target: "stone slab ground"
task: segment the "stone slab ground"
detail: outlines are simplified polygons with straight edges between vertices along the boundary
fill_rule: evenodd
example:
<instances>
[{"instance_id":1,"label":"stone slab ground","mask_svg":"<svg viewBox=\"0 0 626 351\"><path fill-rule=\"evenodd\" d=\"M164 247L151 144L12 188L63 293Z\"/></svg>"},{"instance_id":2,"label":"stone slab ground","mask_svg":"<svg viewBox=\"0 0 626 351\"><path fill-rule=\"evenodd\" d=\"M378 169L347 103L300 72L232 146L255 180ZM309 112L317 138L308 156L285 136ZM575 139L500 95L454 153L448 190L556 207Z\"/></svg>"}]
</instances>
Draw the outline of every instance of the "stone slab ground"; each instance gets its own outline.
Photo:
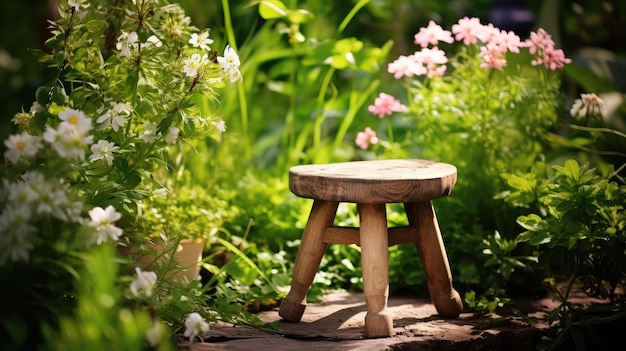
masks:
<instances>
[{"instance_id":1,"label":"stone slab ground","mask_svg":"<svg viewBox=\"0 0 626 351\"><path fill-rule=\"evenodd\" d=\"M322 302L309 304L300 323L290 323L282 320L278 315L278 308L259 314L264 322L279 322L279 331L267 331L242 326L222 325L211 325L209 336L204 343L181 341L178 346L179 350L197 351L220 350L244 351L252 350L259 351L270 350L274 351L293 350L309 351L336 350L342 351L357 350L430 351L446 350L517 351L535 350L535 346L541 337L554 332L542 318L544 309L555 303L549 299L525 302L518 307L523 311L536 311L532 316L540 320L532 325L525 323L520 317L491 315L487 316L470 313L462 313L457 319L446 319L439 316L434 307L427 298L390 297L388 310L394 317L394 337L371 339L364 339L364 318L367 310L362 293L336 292L325 296Z\"/></svg>"}]
</instances>

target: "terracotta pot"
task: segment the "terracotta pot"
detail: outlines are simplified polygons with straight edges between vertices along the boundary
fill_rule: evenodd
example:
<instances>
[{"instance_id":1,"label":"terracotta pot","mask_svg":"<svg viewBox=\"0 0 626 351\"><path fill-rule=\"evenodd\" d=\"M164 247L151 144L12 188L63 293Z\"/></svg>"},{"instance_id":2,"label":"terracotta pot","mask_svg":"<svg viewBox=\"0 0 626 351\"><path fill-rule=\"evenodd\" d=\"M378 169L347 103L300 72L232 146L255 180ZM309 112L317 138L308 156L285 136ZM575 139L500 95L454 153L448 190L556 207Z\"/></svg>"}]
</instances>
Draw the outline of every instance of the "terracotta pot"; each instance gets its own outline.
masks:
<instances>
[{"instance_id":1,"label":"terracotta pot","mask_svg":"<svg viewBox=\"0 0 626 351\"><path fill-rule=\"evenodd\" d=\"M191 279L198 279L200 270L204 245L204 241L188 239L182 239L179 244L179 247L175 250L167 248L168 253L173 253L181 269L174 269L166 273L166 280L182 281L184 277ZM119 252L124 256L131 256L136 265L143 270L155 270L154 265L158 263L166 264L167 255L160 255L164 248L156 244L148 243L146 245L156 252L156 255L140 253L135 251L131 248L124 246L118 246Z\"/></svg>"}]
</instances>

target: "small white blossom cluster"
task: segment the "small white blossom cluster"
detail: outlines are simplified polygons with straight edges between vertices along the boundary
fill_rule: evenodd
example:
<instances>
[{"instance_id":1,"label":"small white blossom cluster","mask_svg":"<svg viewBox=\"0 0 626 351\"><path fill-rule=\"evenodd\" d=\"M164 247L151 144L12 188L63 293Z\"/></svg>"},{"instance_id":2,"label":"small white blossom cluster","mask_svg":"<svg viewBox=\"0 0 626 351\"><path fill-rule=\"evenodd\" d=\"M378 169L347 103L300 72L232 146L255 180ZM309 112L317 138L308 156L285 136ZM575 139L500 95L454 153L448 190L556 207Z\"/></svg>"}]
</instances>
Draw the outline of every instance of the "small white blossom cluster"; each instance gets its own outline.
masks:
<instances>
[{"instance_id":1,"label":"small white blossom cluster","mask_svg":"<svg viewBox=\"0 0 626 351\"><path fill-rule=\"evenodd\" d=\"M98 126L97 130L105 130L111 127L116 133L127 124L127 120L131 113L131 109L126 103L120 102L111 102L111 108L106 110L97 120Z\"/></svg>"},{"instance_id":2,"label":"small white blossom cluster","mask_svg":"<svg viewBox=\"0 0 626 351\"><path fill-rule=\"evenodd\" d=\"M90 243L100 244L109 240L116 240L122 235L122 230L113 224L122 216L110 205L106 209L95 207L89 211L89 219L84 219L81 215L84 207L83 202L71 199L69 188L61 181L57 179L47 179L44 174L38 171L29 171L23 175L22 179L12 182L5 179L0 186L0 199L4 205L0 211L0 266L9 261L17 262L21 261L25 262L29 261L30 252L43 239L38 236L37 222L55 219L62 222L71 223L90 228L92 233Z\"/></svg>"},{"instance_id":3,"label":"small white blossom cluster","mask_svg":"<svg viewBox=\"0 0 626 351\"><path fill-rule=\"evenodd\" d=\"M137 33L133 31L134 32L122 32L118 38L116 45L116 49L119 50L119 55L126 58L130 58L137 54L139 48L148 48L152 46L159 47L162 45L161 41L154 35L147 38L146 42L142 43L139 41L139 37Z\"/></svg>"},{"instance_id":4,"label":"small white blossom cluster","mask_svg":"<svg viewBox=\"0 0 626 351\"><path fill-rule=\"evenodd\" d=\"M570 110L570 114L575 118L598 117L602 118L606 116L606 113L603 107L604 103L602 99L594 93L587 93L589 94L582 93L580 99L576 99Z\"/></svg>"},{"instance_id":5,"label":"small white blossom cluster","mask_svg":"<svg viewBox=\"0 0 626 351\"><path fill-rule=\"evenodd\" d=\"M33 223L46 218L55 218L62 221L71 222L79 222L82 208L82 203L70 200L67 194L67 188L60 182L47 180L41 172L31 171L24 174L22 179L12 182L5 179L0 186L0 199L4 205L0 213L0 266L8 260L13 261L29 261L29 253L34 247L37 240L37 228Z\"/></svg>"},{"instance_id":6,"label":"small white blossom cluster","mask_svg":"<svg viewBox=\"0 0 626 351\"><path fill-rule=\"evenodd\" d=\"M208 333L210 329L209 325L199 313L194 312L189 314L185 322L186 329L184 333L184 337L189 337L190 343L197 337L203 339L208 336Z\"/></svg>"},{"instance_id":7,"label":"small white blossom cluster","mask_svg":"<svg viewBox=\"0 0 626 351\"><path fill-rule=\"evenodd\" d=\"M194 32L189 40L189 42L192 46L206 52L201 54L197 53L194 53L184 60L184 64L183 71L188 77L195 78L199 76L205 66L210 63L208 56L210 49L209 45L213 43L213 40L209 38L209 31L207 30L199 34ZM241 80L242 78L239 68L240 64L240 60L237 54L233 48L227 45L224 51L224 55L217 57L217 61L225 73L229 78L231 83Z\"/></svg>"},{"instance_id":8,"label":"small white blossom cluster","mask_svg":"<svg viewBox=\"0 0 626 351\"><path fill-rule=\"evenodd\" d=\"M240 62L239 58L234 49L227 45L225 49L223 57L217 57L218 62L227 74L229 75L231 83L239 80L242 78L241 74L239 70Z\"/></svg>"},{"instance_id":9,"label":"small white blossom cluster","mask_svg":"<svg viewBox=\"0 0 626 351\"><path fill-rule=\"evenodd\" d=\"M77 15L79 18L83 18L87 15L87 10L90 6L90 5L87 0L68 0L68 4ZM83 10L85 11L80 11Z\"/></svg>"},{"instance_id":10,"label":"small white blossom cluster","mask_svg":"<svg viewBox=\"0 0 626 351\"><path fill-rule=\"evenodd\" d=\"M158 127L155 123L151 122L146 122L142 125L144 129L142 133L139 137L147 143L154 143L162 137L162 134L158 132ZM179 128L175 127L170 127L164 138L167 144L174 144L178 141L180 136L180 132Z\"/></svg>"},{"instance_id":11,"label":"small white blossom cluster","mask_svg":"<svg viewBox=\"0 0 626 351\"><path fill-rule=\"evenodd\" d=\"M135 268L136 274L136 279L131 283L130 288L131 291L134 296L140 298L150 298L153 294L153 290L156 284L157 280L157 276L155 272L149 271L142 271L142 269L138 267Z\"/></svg>"},{"instance_id":12,"label":"small white blossom cluster","mask_svg":"<svg viewBox=\"0 0 626 351\"><path fill-rule=\"evenodd\" d=\"M92 228L92 236L91 243L100 244L109 240L116 240L122 235L122 230L113 224L122 217L111 205L106 208L96 207L90 210L88 219L81 218L83 202L71 200L67 186L59 179L48 179L45 174L39 171L29 171L24 174L21 179L13 181L3 180L0 189L0 195L3 205L0 210L0 264L10 261L28 261L30 252L38 241L36 223L47 218L51 218L64 222L73 223ZM113 143L103 139L93 144L92 121L81 111L67 108L58 114L60 121L56 127L48 126L41 136L33 135L26 131L11 135L3 142L7 149L3 155L10 163L17 164L21 161L27 162L35 157L39 151L49 148L55 151L61 160L84 162L87 148L91 145L89 159L91 163L104 159L109 167L113 163L114 155L120 148ZM126 122L114 119L126 110L114 103L112 110L98 119L101 125L123 126ZM32 117L23 112L20 117L14 118L14 122L19 125ZM30 112L37 113L36 105Z\"/></svg>"}]
</instances>

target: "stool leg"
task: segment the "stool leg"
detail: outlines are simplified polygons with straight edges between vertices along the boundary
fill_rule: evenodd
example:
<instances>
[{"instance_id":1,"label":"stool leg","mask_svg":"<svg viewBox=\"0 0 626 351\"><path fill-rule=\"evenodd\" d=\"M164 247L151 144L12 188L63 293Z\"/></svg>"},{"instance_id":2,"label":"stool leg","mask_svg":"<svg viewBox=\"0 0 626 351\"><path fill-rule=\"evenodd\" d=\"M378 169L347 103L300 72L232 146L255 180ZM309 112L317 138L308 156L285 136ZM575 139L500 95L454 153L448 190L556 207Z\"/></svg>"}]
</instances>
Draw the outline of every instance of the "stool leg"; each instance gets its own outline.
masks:
<instances>
[{"instance_id":1,"label":"stool leg","mask_svg":"<svg viewBox=\"0 0 626 351\"><path fill-rule=\"evenodd\" d=\"M320 263L327 245L323 240L324 232L327 227L332 226L338 206L338 202L332 202L315 200L310 213L309 218L303 233L300 247L297 254L292 275L292 280L290 292L282 301L279 311L279 315L287 321L294 322L299 322L304 312L306 305L306 294L311 285Z\"/></svg>"},{"instance_id":2,"label":"stool leg","mask_svg":"<svg viewBox=\"0 0 626 351\"><path fill-rule=\"evenodd\" d=\"M459 294L452 286L452 277L445 249L434 210L430 201L415 203L405 203L405 208L410 225L418 228L418 235L416 246L427 277L428 288L432 301L440 315L446 317L457 317L463 308L463 304Z\"/></svg>"},{"instance_id":3,"label":"stool leg","mask_svg":"<svg viewBox=\"0 0 626 351\"><path fill-rule=\"evenodd\" d=\"M388 277L388 237L385 204L358 204L358 209L360 220L360 233L361 257L364 291L368 311L365 318L366 337L370 338L391 336L393 332L393 324L392 317L386 313L389 292Z\"/></svg>"}]
</instances>

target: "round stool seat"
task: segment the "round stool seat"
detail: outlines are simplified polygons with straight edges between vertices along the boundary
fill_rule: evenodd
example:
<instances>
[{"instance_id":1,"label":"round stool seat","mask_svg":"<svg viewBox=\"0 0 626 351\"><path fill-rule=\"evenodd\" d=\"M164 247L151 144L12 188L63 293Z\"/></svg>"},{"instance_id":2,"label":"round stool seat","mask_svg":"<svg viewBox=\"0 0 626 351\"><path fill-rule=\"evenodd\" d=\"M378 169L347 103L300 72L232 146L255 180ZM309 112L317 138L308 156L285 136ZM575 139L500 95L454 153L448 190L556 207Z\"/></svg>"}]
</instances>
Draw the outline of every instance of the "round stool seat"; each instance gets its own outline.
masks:
<instances>
[{"instance_id":1,"label":"round stool seat","mask_svg":"<svg viewBox=\"0 0 626 351\"><path fill-rule=\"evenodd\" d=\"M327 244L355 244L361 246L361 263L364 293L368 311L365 317L365 335L369 338L393 336L393 318L387 311L387 302L389 293L388 246L411 242L415 243L427 280L429 293L438 313L445 317L458 317L463 307L459 293L452 287L452 277L436 217L430 200L449 195L456 181L457 171L453 165L424 160L378 160L295 166L290 168L289 177L290 190L297 196L314 199L294 265L290 292L281 302L279 314L285 321L296 322L301 321L306 305L306 296L322 259ZM334 226L336 212L340 202L356 203L359 216L359 227ZM386 209L387 203L403 203L409 225L388 228Z\"/></svg>"},{"instance_id":2,"label":"round stool seat","mask_svg":"<svg viewBox=\"0 0 626 351\"><path fill-rule=\"evenodd\" d=\"M457 170L455 166L449 164L425 160L410 159L359 161L314 165L303 165L291 167L289 173L289 184L291 192L301 197L326 201L347 202L366 204L375 204L417 202L440 198L450 194L456 182L457 176Z\"/></svg>"}]
</instances>

